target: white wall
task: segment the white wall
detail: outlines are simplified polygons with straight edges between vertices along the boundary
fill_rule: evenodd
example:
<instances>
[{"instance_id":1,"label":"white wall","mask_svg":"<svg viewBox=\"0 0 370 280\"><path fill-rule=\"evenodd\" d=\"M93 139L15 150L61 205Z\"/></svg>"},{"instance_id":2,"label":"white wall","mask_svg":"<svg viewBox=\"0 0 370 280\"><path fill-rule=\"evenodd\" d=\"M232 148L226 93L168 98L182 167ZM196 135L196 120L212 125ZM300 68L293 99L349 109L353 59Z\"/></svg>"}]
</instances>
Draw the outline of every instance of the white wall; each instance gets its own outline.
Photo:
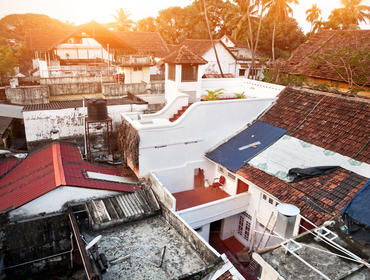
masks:
<instances>
[{"instance_id":1,"label":"white wall","mask_svg":"<svg viewBox=\"0 0 370 280\"><path fill-rule=\"evenodd\" d=\"M154 170L168 169L174 166L179 166L192 161L198 161L204 158L204 153L218 143L242 128L255 119L264 111L271 106L275 99L241 99L239 100L229 100L206 102L198 102L193 104L179 119L172 123L163 122L159 124L151 123L145 124L128 119L138 131L140 137L139 152L139 168L140 172L139 176L144 176Z\"/></svg>"},{"instance_id":2,"label":"white wall","mask_svg":"<svg viewBox=\"0 0 370 280\"><path fill-rule=\"evenodd\" d=\"M224 89L225 97L235 97L235 93L243 93L249 98L274 98L285 88L284 86L252 80L245 78L229 78L225 79L202 79L201 88L201 94L203 95L207 94L206 90Z\"/></svg>"},{"instance_id":3,"label":"white wall","mask_svg":"<svg viewBox=\"0 0 370 280\"><path fill-rule=\"evenodd\" d=\"M208 244L209 242L210 226L210 224L207 224L199 228L199 230L197 230L197 232Z\"/></svg>"},{"instance_id":4,"label":"white wall","mask_svg":"<svg viewBox=\"0 0 370 280\"><path fill-rule=\"evenodd\" d=\"M226 48L219 42L215 44L216 49L219 59L222 71L224 74L229 73L234 74L232 75L236 76L236 60ZM217 62L215 54L213 48L211 48L202 56L206 61L207 59L208 63L204 65L200 65L200 72L208 74L220 73Z\"/></svg>"},{"instance_id":5,"label":"white wall","mask_svg":"<svg viewBox=\"0 0 370 280\"><path fill-rule=\"evenodd\" d=\"M106 60L108 59L108 53L95 39L91 38L82 38L82 44L73 44L67 43L58 45L56 49L57 55L62 59L93 59L98 58ZM111 61L114 55L110 54Z\"/></svg>"},{"instance_id":6,"label":"white wall","mask_svg":"<svg viewBox=\"0 0 370 280\"><path fill-rule=\"evenodd\" d=\"M238 228L239 215L233 215L222 220L221 226L221 230L220 235L221 240L224 240L233 236L234 236Z\"/></svg>"},{"instance_id":7,"label":"white wall","mask_svg":"<svg viewBox=\"0 0 370 280\"><path fill-rule=\"evenodd\" d=\"M87 114L87 108L77 107L79 108L70 108L55 110L25 111L23 115L26 137L27 142L40 141L40 140L57 139L67 137L80 136L84 134L84 118ZM126 104L124 105L117 105L107 106L108 114L112 119L115 128L121 123L121 112L143 111L147 109L147 105L131 104ZM53 131L57 133L52 133Z\"/></svg>"},{"instance_id":8,"label":"white wall","mask_svg":"<svg viewBox=\"0 0 370 280\"><path fill-rule=\"evenodd\" d=\"M204 170L205 179L211 184L215 176L215 168L213 164L206 160L202 160L200 161L188 162L180 166L173 167L168 169L164 169L157 171L152 171L161 183L169 192L174 193L194 189L194 171L196 168L200 168Z\"/></svg>"},{"instance_id":9,"label":"white wall","mask_svg":"<svg viewBox=\"0 0 370 280\"><path fill-rule=\"evenodd\" d=\"M125 83L142 83L140 82L150 83L150 67L148 66L143 66L142 65L141 70L136 71L135 72L134 67L122 67L125 74Z\"/></svg>"},{"instance_id":10,"label":"white wall","mask_svg":"<svg viewBox=\"0 0 370 280\"><path fill-rule=\"evenodd\" d=\"M9 216L11 220L15 220L21 218L37 215L41 213L50 213L57 212L62 210L63 206L66 202L75 202L84 201L96 198L100 198L119 194L121 192L84 188L63 186L51 191L40 197L10 212Z\"/></svg>"},{"instance_id":11,"label":"white wall","mask_svg":"<svg viewBox=\"0 0 370 280\"><path fill-rule=\"evenodd\" d=\"M246 211L247 208L250 201L250 195L247 193L243 193L232 197L229 197L204 204L183 210L177 212L191 227L196 228L209 224L215 221L223 219L237 214Z\"/></svg>"}]
</instances>

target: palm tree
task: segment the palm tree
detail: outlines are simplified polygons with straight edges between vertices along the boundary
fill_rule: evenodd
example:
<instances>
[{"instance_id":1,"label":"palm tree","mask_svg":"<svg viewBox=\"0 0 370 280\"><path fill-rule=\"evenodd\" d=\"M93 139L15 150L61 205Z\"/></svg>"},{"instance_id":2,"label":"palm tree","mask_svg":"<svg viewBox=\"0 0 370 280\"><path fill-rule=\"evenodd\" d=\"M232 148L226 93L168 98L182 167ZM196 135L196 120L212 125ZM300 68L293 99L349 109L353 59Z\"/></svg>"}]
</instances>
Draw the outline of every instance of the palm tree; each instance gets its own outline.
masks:
<instances>
[{"instance_id":1,"label":"palm tree","mask_svg":"<svg viewBox=\"0 0 370 280\"><path fill-rule=\"evenodd\" d=\"M116 29L120 31L131 31L134 23L130 18L129 20L130 15L128 12L127 14L123 8L119 8L121 9L116 10L116 15L113 15L114 18L116 22Z\"/></svg>"},{"instance_id":2,"label":"palm tree","mask_svg":"<svg viewBox=\"0 0 370 280\"><path fill-rule=\"evenodd\" d=\"M336 29L341 27L343 29L347 29L355 25L358 29L358 25L363 22L367 23L370 19L370 6L365 5L361 5L362 0L341 0L341 4L345 7L334 9L330 15L329 18L328 26Z\"/></svg>"},{"instance_id":3,"label":"palm tree","mask_svg":"<svg viewBox=\"0 0 370 280\"><path fill-rule=\"evenodd\" d=\"M274 24L273 28L272 41L272 60L274 63L275 59L275 43L276 25L281 22L285 20L289 15L293 14L293 11L289 4L299 4L298 0L272 0L266 5L269 9L269 15L273 18Z\"/></svg>"},{"instance_id":4,"label":"palm tree","mask_svg":"<svg viewBox=\"0 0 370 280\"><path fill-rule=\"evenodd\" d=\"M306 11L306 16L307 14L306 20L311 23L311 28L310 33L315 31L317 30L319 26L318 23L322 21L318 19L321 15L321 9L317 7L317 4L313 4L311 8Z\"/></svg>"}]
</instances>

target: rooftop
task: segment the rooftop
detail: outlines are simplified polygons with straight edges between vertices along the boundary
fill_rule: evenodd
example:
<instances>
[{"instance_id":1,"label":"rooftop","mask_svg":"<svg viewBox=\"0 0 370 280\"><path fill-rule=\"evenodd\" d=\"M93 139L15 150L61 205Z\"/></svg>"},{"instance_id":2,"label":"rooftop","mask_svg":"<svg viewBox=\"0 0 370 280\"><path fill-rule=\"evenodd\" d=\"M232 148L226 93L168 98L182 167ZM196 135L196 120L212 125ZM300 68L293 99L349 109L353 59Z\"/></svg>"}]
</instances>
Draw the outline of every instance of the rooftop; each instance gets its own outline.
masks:
<instances>
[{"instance_id":1,"label":"rooftop","mask_svg":"<svg viewBox=\"0 0 370 280\"><path fill-rule=\"evenodd\" d=\"M179 49L171 53L163 59L165 62L173 64L205 64L208 62L200 56L196 54L192 51L186 46L181 46Z\"/></svg>"},{"instance_id":2,"label":"rooftop","mask_svg":"<svg viewBox=\"0 0 370 280\"><path fill-rule=\"evenodd\" d=\"M56 101L44 104L36 104L28 105L24 106L23 111L25 112L30 111L51 110L57 110L71 108L75 108L82 107L83 105L83 100L72 100L68 101ZM107 101L107 105L110 106L115 105L136 104L147 104L146 102L137 100L133 100L129 98L117 98L113 99L106 99Z\"/></svg>"},{"instance_id":3,"label":"rooftop","mask_svg":"<svg viewBox=\"0 0 370 280\"><path fill-rule=\"evenodd\" d=\"M370 101L357 98L343 97L337 95L321 93L287 87L280 95L275 105L262 116L259 120L284 129L288 130L287 135L292 136L304 141L349 157L359 161L370 163L370 147L369 143L370 123Z\"/></svg>"},{"instance_id":4,"label":"rooftop","mask_svg":"<svg viewBox=\"0 0 370 280\"><path fill-rule=\"evenodd\" d=\"M370 279L370 269L358 262L362 259L369 259L369 245L361 246L357 243L353 243L344 233L340 231L337 223L333 226L329 226L324 229L325 232L330 231L330 237L334 237L332 241L325 237L317 238L318 234L314 231L313 233L307 233L293 240L295 242L288 242L287 246L291 248L298 248L293 254L287 253L285 248L281 246L273 250L266 253L262 253L261 257L285 279L361 279ZM342 249L334 249L333 244L339 244L343 248L351 251L358 256L356 261L346 259L354 259L354 257L346 254ZM301 258L323 274L328 278L321 276L311 268L302 262L299 258Z\"/></svg>"},{"instance_id":5,"label":"rooftop","mask_svg":"<svg viewBox=\"0 0 370 280\"><path fill-rule=\"evenodd\" d=\"M202 269L207 264L190 244L161 216L157 215L143 220L137 221L129 225L118 226L114 228L101 231L98 233L103 236L99 244L99 250L105 253L108 260L112 260L127 256L127 259L116 264L110 266L106 273L103 274L103 279L175 279L185 274L193 272ZM90 232L85 232L84 235L88 242L93 238L96 233ZM165 246L165 253L162 266L159 267L161 259L161 251Z\"/></svg>"},{"instance_id":6,"label":"rooftop","mask_svg":"<svg viewBox=\"0 0 370 280\"><path fill-rule=\"evenodd\" d=\"M318 78L341 81L340 77L335 70L327 65L322 64L316 67L314 62L311 56L325 53L328 50L332 48L338 49L338 47L346 47L355 50L369 50L370 46L370 30L352 30L348 31L338 30L325 30L313 35L304 43L295 50L289 59L286 66L284 68L284 72L290 74L301 75ZM367 65L369 74L370 71L370 65L368 61ZM367 78L367 84L370 84L370 75Z\"/></svg>"},{"instance_id":7,"label":"rooftop","mask_svg":"<svg viewBox=\"0 0 370 280\"><path fill-rule=\"evenodd\" d=\"M157 57L161 58L169 54L169 50L166 44L161 36L158 32L115 32L120 39L129 44L139 52L145 54L151 54Z\"/></svg>"},{"instance_id":8,"label":"rooftop","mask_svg":"<svg viewBox=\"0 0 370 280\"><path fill-rule=\"evenodd\" d=\"M108 167L92 164L83 160L77 147L72 145L55 143L47 146L31 154L12 169L8 169L8 173L4 177L0 179L0 211L8 211L23 205L61 186L69 186L118 191L132 191L141 188L130 183L120 183L88 178L85 172L90 171L119 176L120 172L117 168Z\"/></svg>"},{"instance_id":9,"label":"rooftop","mask_svg":"<svg viewBox=\"0 0 370 280\"><path fill-rule=\"evenodd\" d=\"M286 182L273 175L267 174L266 172L246 164L245 166L236 173L248 180L283 202L292 204L296 206L300 209L302 215L317 225L321 225L325 221L329 220L339 213L361 188L368 179L350 171L340 168L328 174L291 183Z\"/></svg>"},{"instance_id":10,"label":"rooftop","mask_svg":"<svg viewBox=\"0 0 370 280\"><path fill-rule=\"evenodd\" d=\"M211 40L207 39L186 39L179 45L180 47L185 46L191 50L191 51L200 56L202 56L208 51L212 48L212 44ZM223 45L228 52L234 57L233 53L223 44L221 40L214 40L214 41L215 44L219 43Z\"/></svg>"}]
</instances>

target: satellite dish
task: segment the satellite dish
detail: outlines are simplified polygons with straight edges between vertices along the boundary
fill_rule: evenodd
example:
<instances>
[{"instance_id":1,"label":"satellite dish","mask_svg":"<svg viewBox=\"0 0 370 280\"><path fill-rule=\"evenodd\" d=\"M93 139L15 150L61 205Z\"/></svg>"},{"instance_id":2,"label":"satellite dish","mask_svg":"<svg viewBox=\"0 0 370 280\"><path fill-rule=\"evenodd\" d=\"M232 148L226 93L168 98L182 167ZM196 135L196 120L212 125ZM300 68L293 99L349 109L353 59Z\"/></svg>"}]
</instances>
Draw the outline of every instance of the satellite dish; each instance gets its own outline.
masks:
<instances>
[{"instance_id":1,"label":"satellite dish","mask_svg":"<svg viewBox=\"0 0 370 280\"><path fill-rule=\"evenodd\" d=\"M102 237L103 236L99 235L96 237L91 241L87 244L86 249L87 250L88 250L94 246L97 242L99 242Z\"/></svg>"}]
</instances>

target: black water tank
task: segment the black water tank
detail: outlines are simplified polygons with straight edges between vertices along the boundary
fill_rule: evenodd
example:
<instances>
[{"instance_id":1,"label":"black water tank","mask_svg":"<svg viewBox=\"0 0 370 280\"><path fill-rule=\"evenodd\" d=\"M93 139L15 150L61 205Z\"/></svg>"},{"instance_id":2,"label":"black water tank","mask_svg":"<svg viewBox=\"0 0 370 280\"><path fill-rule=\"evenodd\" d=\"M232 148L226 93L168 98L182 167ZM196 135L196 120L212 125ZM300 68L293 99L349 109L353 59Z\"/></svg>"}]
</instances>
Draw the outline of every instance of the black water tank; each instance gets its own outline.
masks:
<instances>
[{"instance_id":1,"label":"black water tank","mask_svg":"<svg viewBox=\"0 0 370 280\"><path fill-rule=\"evenodd\" d=\"M92 121L96 121L105 120L108 118L107 109L107 101L104 99L91 99L87 101L87 108L88 116L88 120Z\"/></svg>"}]
</instances>

